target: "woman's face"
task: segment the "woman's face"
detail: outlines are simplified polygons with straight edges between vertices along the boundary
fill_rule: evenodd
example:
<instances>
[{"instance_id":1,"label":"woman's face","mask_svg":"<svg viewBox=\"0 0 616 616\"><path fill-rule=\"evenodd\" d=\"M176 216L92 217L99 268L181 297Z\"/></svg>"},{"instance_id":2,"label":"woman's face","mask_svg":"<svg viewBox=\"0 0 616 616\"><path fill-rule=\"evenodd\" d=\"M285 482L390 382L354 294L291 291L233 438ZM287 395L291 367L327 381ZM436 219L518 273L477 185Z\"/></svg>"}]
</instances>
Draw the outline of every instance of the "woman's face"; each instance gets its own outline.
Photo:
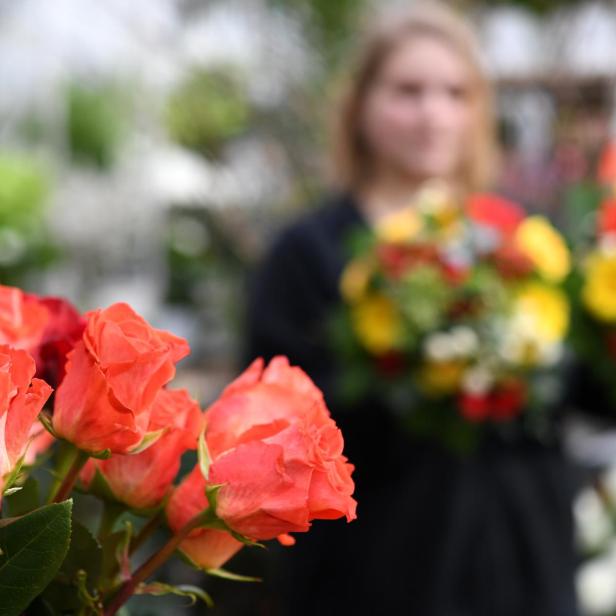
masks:
<instances>
[{"instance_id":1,"label":"woman's face","mask_svg":"<svg viewBox=\"0 0 616 616\"><path fill-rule=\"evenodd\" d=\"M434 36L423 35L414 37L399 45L385 60L366 98L363 111L363 136L378 168L418 180L452 177L458 170L468 143L472 114L469 92L470 75L465 64L450 47Z\"/></svg>"}]
</instances>

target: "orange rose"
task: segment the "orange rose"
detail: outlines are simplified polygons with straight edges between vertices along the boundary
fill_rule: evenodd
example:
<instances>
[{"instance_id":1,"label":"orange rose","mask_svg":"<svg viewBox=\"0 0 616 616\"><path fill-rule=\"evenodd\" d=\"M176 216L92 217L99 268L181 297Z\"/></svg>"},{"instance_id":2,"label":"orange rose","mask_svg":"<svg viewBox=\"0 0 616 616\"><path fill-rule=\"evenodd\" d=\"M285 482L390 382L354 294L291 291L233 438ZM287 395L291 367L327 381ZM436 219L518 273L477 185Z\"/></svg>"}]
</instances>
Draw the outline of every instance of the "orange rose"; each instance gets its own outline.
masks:
<instances>
[{"instance_id":1,"label":"orange rose","mask_svg":"<svg viewBox=\"0 0 616 616\"><path fill-rule=\"evenodd\" d=\"M58 435L83 450L94 453L109 450L114 453L131 453L141 444L149 428L153 402L159 392L175 375L175 364L190 352L186 341L167 332L154 329L127 304L117 303L106 309L100 309L87 314L87 325L82 338L68 356L66 375L56 393L53 427Z\"/></svg>"},{"instance_id":2,"label":"orange rose","mask_svg":"<svg viewBox=\"0 0 616 616\"><path fill-rule=\"evenodd\" d=\"M0 498L8 477L24 457L31 437L31 431L39 413L52 391L51 387L42 380L33 378L36 369L34 360L27 352L2 345L0 349Z\"/></svg>"},{"instance_id":3,"label":"orange rose","mask_svg":"<svg viewBox=\"0 0 616 616\"><path fill-rule=\"evenodd\" d=\"M90 460L82 473L82 480L88 487L98 470L116 499L134 509L148 509L158 506L166 495L179 469L181 456L187 449L196 449L198 436L202 426L202 414L198 403L191 398L185 390L163 390L159 392L154 402L149 430L165 429L165 433L151 446L141 453L133 455L115 455L106 460Z\"/></svg>"},{"instance_id":4,"label":"orange rose","mask_svg":"<svg viewBox=\"0 0 616 616\"><path fill-rule=\"evenodd\" d=\"M343 436L331 418L320 391L300 368L290 366L286 358L277 357L264 369L263 360L257 360L223 392L222 396L206 411L206 437L211 461L207 483L197 466L174 492L166 509L170 526L176 532L189 520L207 508L206 485L221 485L217 498L217 515L234 531L253 539L266 540L291 532L306 532L314 519L335 519L346 516L348 522L356 518L356 503L352 496L354 485L351 475L353 467L343 454ZM205 536L210 530L198 529L182 542L181 549L187 554L201 554Z\"/></svg>"},{"instance_id":5,"label":"orange rose","mask_svg":"<svg viewBox=\"0 0 616 616\"><path fill-rule=\"evenodd\" d=\"M37 347L41 340L49 319L48 309L34 297L26 294L19 288L0 285L0 344L7 345L28 351Z\"/></svg>"}]
</instances>

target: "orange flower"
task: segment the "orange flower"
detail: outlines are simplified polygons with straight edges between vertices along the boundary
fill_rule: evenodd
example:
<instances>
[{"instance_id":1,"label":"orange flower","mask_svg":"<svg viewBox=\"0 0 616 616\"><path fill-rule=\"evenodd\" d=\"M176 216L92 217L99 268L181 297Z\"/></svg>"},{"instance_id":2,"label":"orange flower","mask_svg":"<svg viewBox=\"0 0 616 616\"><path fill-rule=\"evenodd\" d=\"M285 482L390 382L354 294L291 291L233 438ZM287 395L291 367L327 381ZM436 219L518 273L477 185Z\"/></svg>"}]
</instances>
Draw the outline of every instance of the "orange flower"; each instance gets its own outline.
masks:
<instances>
[{"instance_id":1,"label":"orange flower","mask_svg":"<svg viewBox=\"0 0 616 616\"><path fill-rule=\"evenodd\" d=\"M68 356L66 375L56 394L53 426L58 435L83 450L94 453L109 450L114 453L131 453L142 444L149 427L153 403L160 390L175 376L175 364L190 352L186 341L167 332L154 329L127 304L117 303L106 309L100 309L86 315L88 322L82 338Z\"/></svg>"},{"instance_id":2,"label":"orange flower","mask_svg":"<svg viewBox=\"0 0 616 616\"><path fill-rule=\"evenodd\" d=\"M277 357L264 369L263 360L257 360L223 392L222 396L206 412L206 438L211 459L207 482L197 466L174 492L166 509L171 529L177 531L189 520L207 508L206 485L221 485L217 498L217 514L234 531L254 539L266 540L292 532L306 532L312 519L335 519L346 516L348 522L356 518L356 503L352 496L354 485L351 475L353 467L343 454L343 437L331 418L320 391L300 368L290 366L286 358ZM209 530L198 529L182 543L181 549L187 553L197 551L197 540Z\"/></svg>"},{"instance_id":3,"label":"orange flower","mask_svg":"<svg viewBox=\"0 0 616 616\"><path fill-rule=\"evenodd\" d=\"M35 362L27 352L2 345L0 349L0 498L8 476L20 462L26 452L31 436L31 431L39 413L52 391L51 386L39 379L33 379L35 372Z\"/></svg>"},{"instance_id":4,"label":"orange flower","mask_svg":"<svg viewBox=\"0 0 616 616\"><path fill-rule=\"evenodd\" d=\"M81 476L87 488L98 470L116 499L134 509L148 509L158 506L166 495L179 469L181 456L187 449L196 449L198 436L202 426L202 414L198 403L192 399L185 390L162 390L158 393L153 406L150 427L152 431L164 429L165 433L151 446L141 453L132 455L115 455L106 460L89 460Z\"/></svg>"}]
</instances>

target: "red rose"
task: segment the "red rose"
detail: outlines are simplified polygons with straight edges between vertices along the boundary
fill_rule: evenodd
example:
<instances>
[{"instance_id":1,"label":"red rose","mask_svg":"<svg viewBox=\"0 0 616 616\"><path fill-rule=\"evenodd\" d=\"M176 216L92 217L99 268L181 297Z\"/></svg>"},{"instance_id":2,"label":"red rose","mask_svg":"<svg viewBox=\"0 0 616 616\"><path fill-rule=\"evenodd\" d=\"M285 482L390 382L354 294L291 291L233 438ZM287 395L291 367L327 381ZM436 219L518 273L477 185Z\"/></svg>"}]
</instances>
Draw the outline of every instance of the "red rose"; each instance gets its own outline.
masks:
<instances>
[{"instance_id":1,"label":"red rose","mask_svg":"<svg viewBox=\"0 0 616 616\"><path fill-rule=\"evenodd\" d=\"M289 533L307 531L313 519L355 518L356 503L352 497L354 486L351 476L353 468L342 453L343 438L326 408L322 394L301 369L290 366L286 358L277 357L264 369L262 360L257 360L223 392L222 396L206 412L206 438L211 458L207 484L222 486L218 492L217 514L234 531L255 539L265 540ZM174 492L166 509L171 529L178 531L185 523L208 507L205 491L206 481L197 466ZM180 545L187 553L194 552L199 540L209 530L197 529Z\"/></svg>"},{"instance_id":2,"label":"red rose","mask_svg":"<svg viewBox=\"0 0 616 616\"><path fill-rule=\"evenodd\" d=\"M175 376L175 364L189 353L188 342L167 332L152 327L126 304L117 303L104 310L100 309L87 314L87 325L82 338L68 356L65 377L57 390L54 409L53 426L58 435L85 451L98 452L109 449L112 453L129 453L139 446L149 428L153 403L160 390Z\"/></svg>"},{"instance_id":3,"label":"red rose","mask_svg":"<svg viewBox=\"0 0 616 616\"><path fill-rule=\"evenodd\" d=\"M48 384L39 379L33 379L35 372L35 362L27 352L2 345L0 349L0 500L7 477L24 456L31 438L32 427L52 390Z\"/></svg>"},{"instance_id":4,"label":"red rose","mask_svg":"<svg viewBox=\"0 0 616 616\"><path fill-rule=\"evenodd\" d=\"M467 200L466 211L467 215L476 223L496 229L505 236L511 236L515 230L524 218L525 214L523 209L517 204L513 202L493 194L483 193L473 195Z\"/></svg>"},{"instance_id":5,"label":"red rose","mask_svg":"<svg viewBox=\"0 0 616 616\"><path fill-rule=\"evenodd\" d=\"M33 299L48 310L48 321L39 343L31 352L37 363L37 375L56 387L57 387L64 377L66 360L68 354L74 347L76 343L80 340L86 325L86 321L71 303L61 298L53 297L40 297L29 295L28 297Z\"/></svg>"},{"instance_id":6,"label":"red rose","mask_svg":"<svg viewBox=\"0 0 616 616\"><path fill-rule=\"evenodd\" d=\"M98 470L116 499L134 509L148 509L158 506L166 495L179 469L182 454L189 449L196 449L198 436L202 426L202 414L198 403L191 398L185 390L163 390L159 392L154 402L149 431L165 430L164 434L152 445L143 452L133 455L117 454L106 460L90 460L84 469L81 476L87 488Z\"/></svg>"}]
</instances>

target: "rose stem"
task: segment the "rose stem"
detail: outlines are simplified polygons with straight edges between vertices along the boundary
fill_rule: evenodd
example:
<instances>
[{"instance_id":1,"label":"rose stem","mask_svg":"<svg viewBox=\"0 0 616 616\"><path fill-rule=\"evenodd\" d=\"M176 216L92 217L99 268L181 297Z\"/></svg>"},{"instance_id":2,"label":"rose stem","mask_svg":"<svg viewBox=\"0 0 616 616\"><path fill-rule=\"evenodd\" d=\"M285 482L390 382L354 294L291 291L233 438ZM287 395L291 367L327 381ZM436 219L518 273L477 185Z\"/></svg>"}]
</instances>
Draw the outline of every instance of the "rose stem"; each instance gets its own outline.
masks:
<instances>
[{"instance_id":1,"label":"rose stem","mask_svg":"<svg viewBox=\"0 0 616 616\"><path fill-rule=\"evenodd\" d=\"M99 527L97 536L100 542L103 543L106 537L111 534L115 523L124 511L124 508L120 505L114 502L104 501L100 519Z\"/></svg>"},{"instance_id":2,"label":"rose stem","mask_svg":"<svg viewBox=\"0 0 616 616\"><path fill-rule=\"evenodd\" d=\"M138 585L146 579L165 562L169 559L183 539L187 537L190 532L203 524L203 515L199 514L194 517L157 552L154 554L133 573L130 579L121 586L104 611L104 616L113 616L120 608L133 594Z\"/></svg>"},{"instance_id":3,"label":"rose stem","mask_svg":"<svg viewBox=\"0 0 616 616\"><path fill-rule=\"evenodd\" d=\"M52 502L58 503L66 499L70 494L78 477L81 470L86 463L89 457L87 453L77 449L75 456L61 484L52 500Z\"/></svg>"},{"instance_id":4,"label":"rose stem","mask_svg":"<svg viewBox=\"0 0 616 616\"><path fill-rule=\"evenodd\" d=\"M162 523L164 518L162 511L160 511L147 521L130 543L129 551L129 555L131 555L142 546L145 541L157 530Z\"/></svg>"}]
</instances>

